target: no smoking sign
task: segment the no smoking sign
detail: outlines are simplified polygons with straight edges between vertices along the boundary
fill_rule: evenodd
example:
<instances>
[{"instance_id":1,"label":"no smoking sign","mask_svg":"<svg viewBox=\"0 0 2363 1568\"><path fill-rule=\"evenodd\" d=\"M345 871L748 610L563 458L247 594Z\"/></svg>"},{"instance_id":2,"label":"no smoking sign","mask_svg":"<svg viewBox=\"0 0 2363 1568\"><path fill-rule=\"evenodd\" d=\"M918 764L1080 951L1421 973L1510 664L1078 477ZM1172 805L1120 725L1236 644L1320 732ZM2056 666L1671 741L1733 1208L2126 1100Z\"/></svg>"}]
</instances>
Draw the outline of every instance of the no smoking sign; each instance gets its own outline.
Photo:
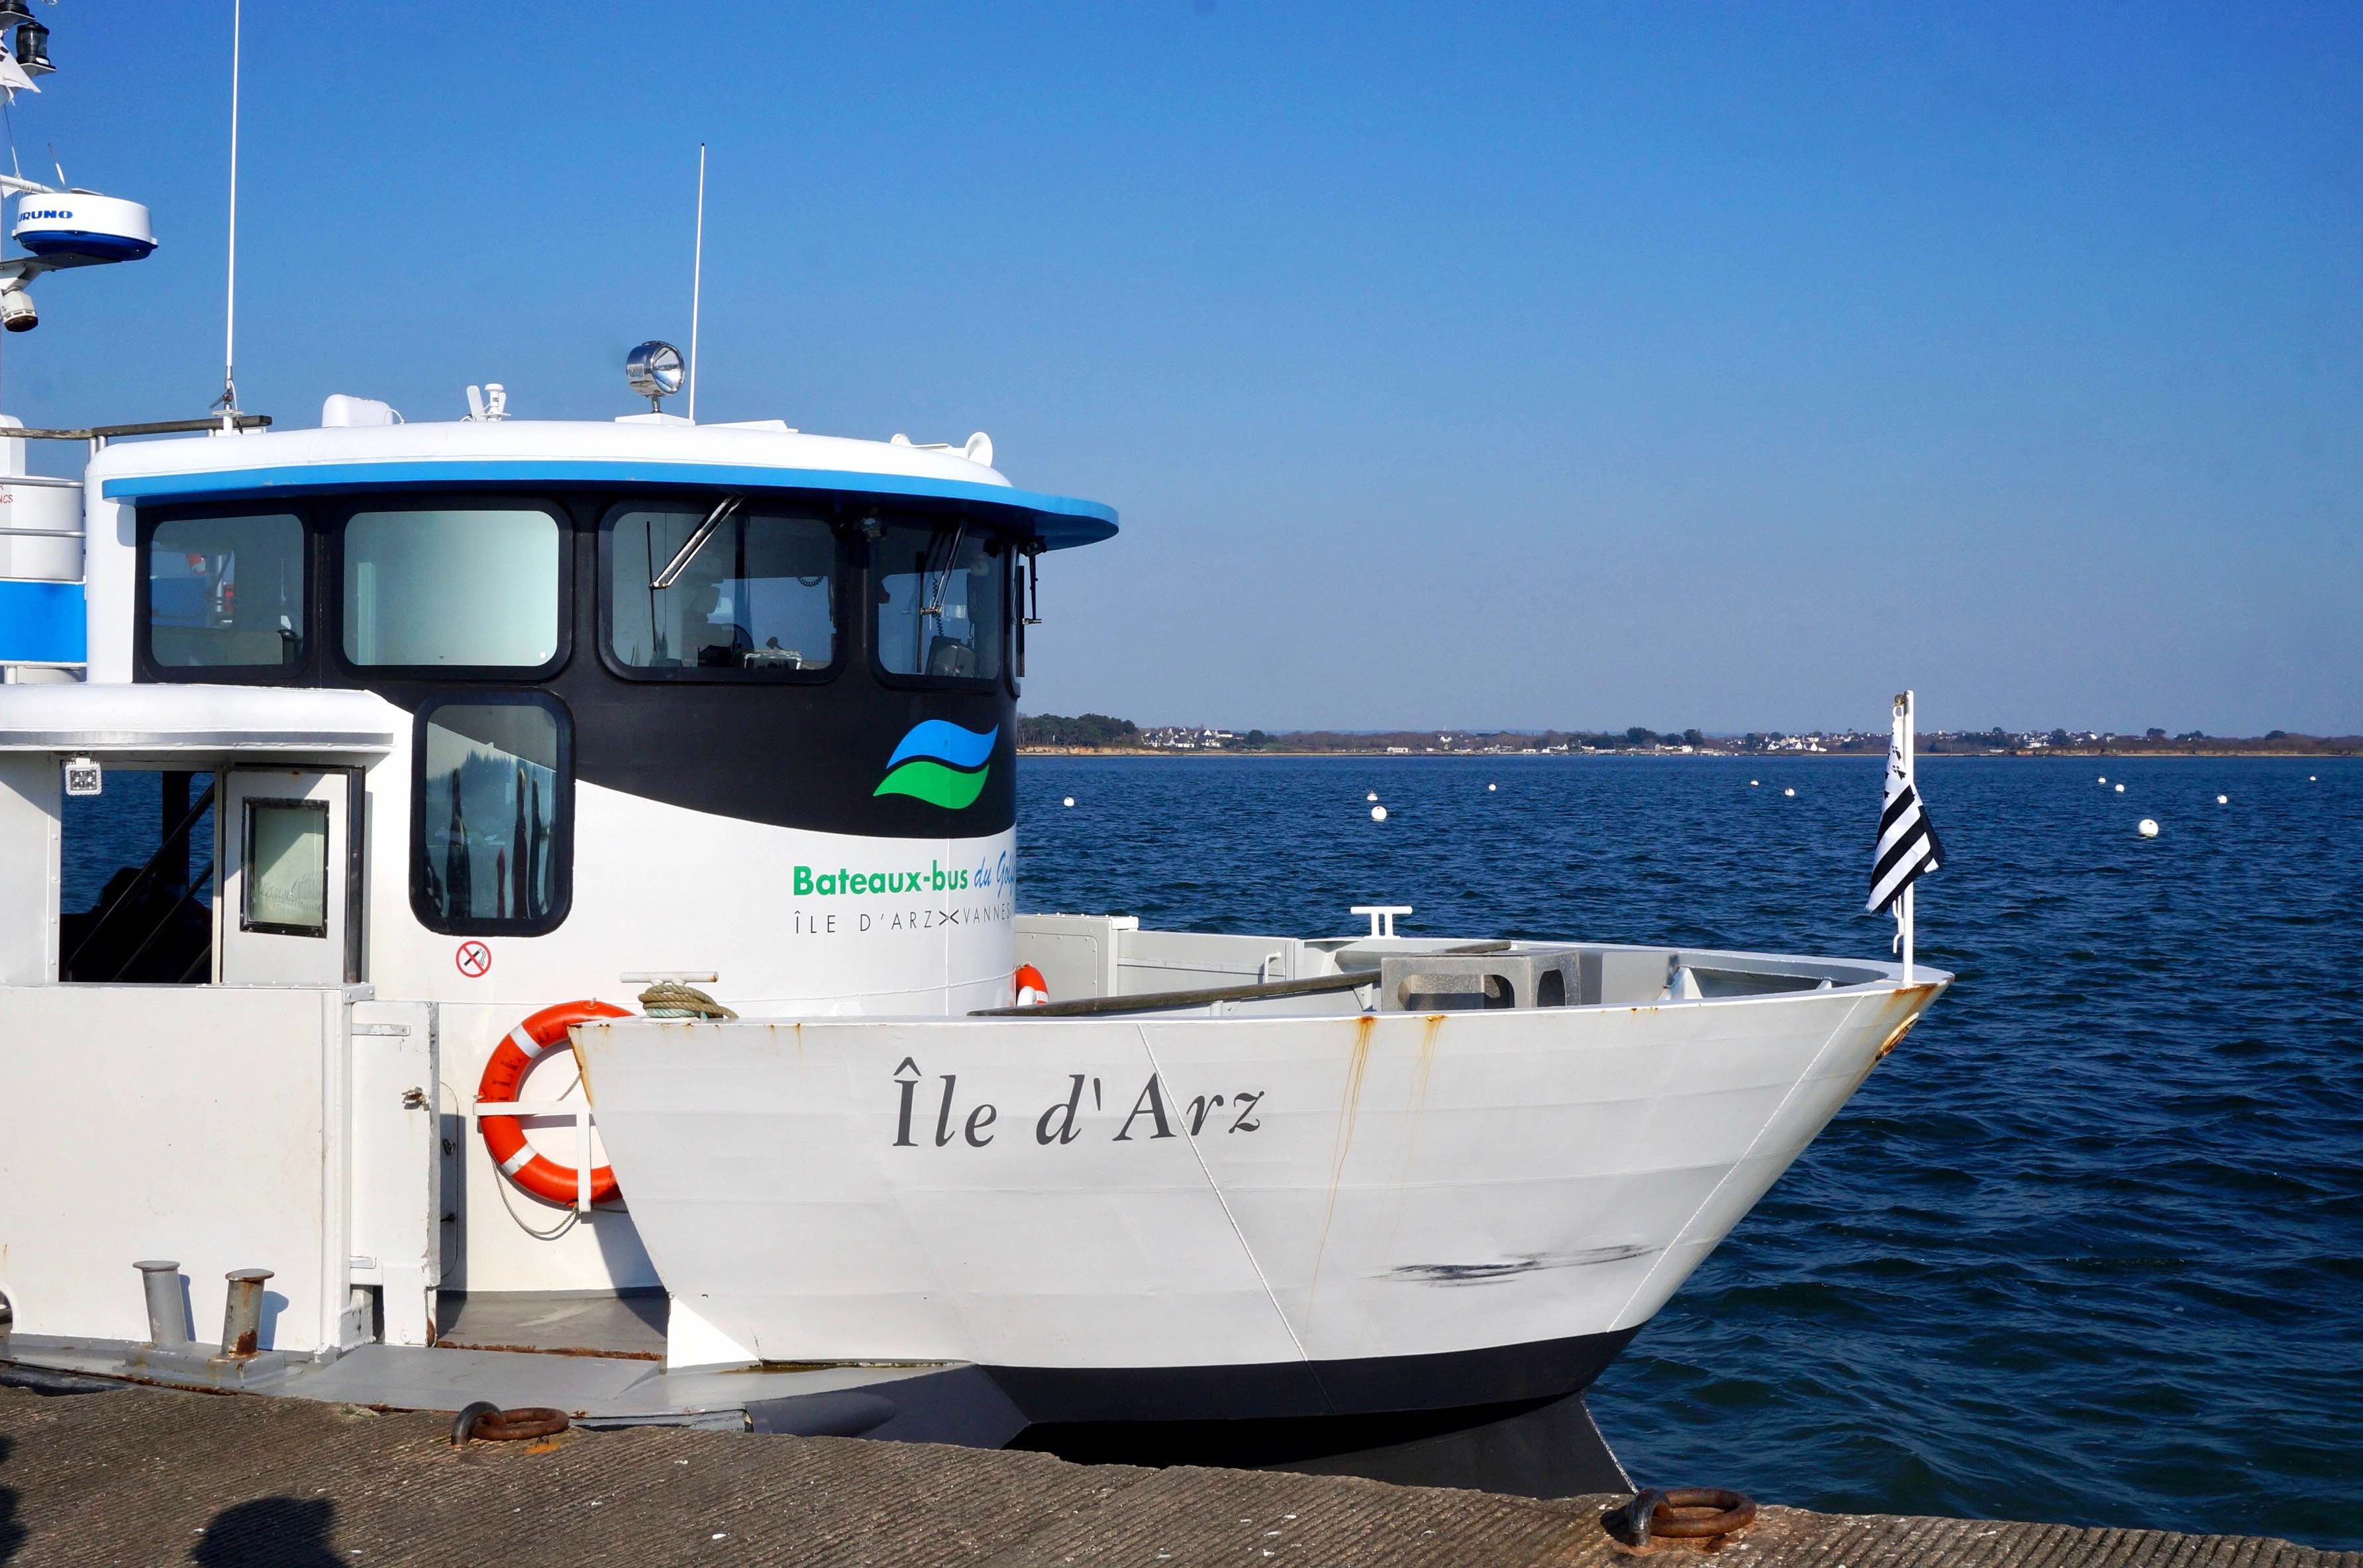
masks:
<instances>
[{"instance_id":1,"label":"no smoking sign","mask_svg":"<svg viewBox=\"0 0 2363 1568\"><path fill-rule=\"evenodd\" d=\"M461 974L469 977L480 977L487 973L492 966L492 955L487 945L480 941L470 940L460 944L455 955L455 965Z\"/></svg>"}]
</instances>

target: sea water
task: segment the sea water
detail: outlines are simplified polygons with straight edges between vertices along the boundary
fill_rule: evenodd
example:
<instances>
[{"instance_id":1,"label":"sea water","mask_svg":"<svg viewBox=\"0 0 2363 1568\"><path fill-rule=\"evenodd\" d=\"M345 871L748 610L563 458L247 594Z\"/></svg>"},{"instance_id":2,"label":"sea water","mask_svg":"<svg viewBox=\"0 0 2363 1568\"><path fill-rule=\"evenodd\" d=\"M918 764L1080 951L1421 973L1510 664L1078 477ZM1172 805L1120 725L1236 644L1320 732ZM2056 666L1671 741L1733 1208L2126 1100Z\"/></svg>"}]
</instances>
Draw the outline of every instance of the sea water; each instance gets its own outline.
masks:
<instances>
[{"instance_id":1,"label":"sea water","mask_svg":"<svg viewBox=\"0 0 2363 1568\"><path fill-rule=\"evenodd\" d=\"M1959 980L1595 1386L1593 1413L1637 1482L1733 1485L1786 1505L2273 1534L2344 1546L2363 1539L2363 760L1925 759L1919 779L1947 858L1920 889L1920 955ZM1023 758L1019 787L1021 908L1132 913L1152 927L1300 934L1354 933L1353 903L1411 903L1405 933L1611 940L1825 955L1881 955L1892 922L1862 911L1882 779L1878 759L1638 757L1277 758ZM102 800L69 802L66 907L82 909L158 819L155 776L118 774Z\"/></svg>"},{"instance_id":2,"label":"sea water","mask_svg":"<svg viewBox=\"0 0 2363 1568\"><path fill-rule=\"evenodd\" d=\"M1726 1485L1793 1506L2275 1534L2327 1545L2363 1542L2363 761L1925 758L1919 780L1947 858L1919 887L1919 955L1959 980L1602 1379L1590 1402L1610 1442L1642 1485ZM1273 758L1023 758L1020 778L1020 908L1133 913L1149 926L1318 935L1363 929L1350 904L1412 904L1404 933L1608 940L1825 955L1884 955L1893 922L1863 911L1883 769L1880 759L1637 757Z\"/></svg>"}]
</instances>

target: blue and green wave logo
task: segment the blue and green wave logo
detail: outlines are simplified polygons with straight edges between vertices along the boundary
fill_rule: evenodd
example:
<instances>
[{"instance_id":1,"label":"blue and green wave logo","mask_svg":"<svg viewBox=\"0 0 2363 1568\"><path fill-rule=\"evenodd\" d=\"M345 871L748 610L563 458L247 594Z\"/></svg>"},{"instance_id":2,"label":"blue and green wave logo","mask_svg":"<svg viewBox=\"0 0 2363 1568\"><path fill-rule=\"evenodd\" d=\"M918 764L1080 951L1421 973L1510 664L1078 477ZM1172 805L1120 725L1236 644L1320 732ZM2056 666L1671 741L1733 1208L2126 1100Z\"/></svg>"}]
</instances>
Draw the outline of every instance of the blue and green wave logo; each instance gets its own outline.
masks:
<instances>
[{"instance_id":1,"label":"blue and green wave logo","mask_svg":"<svg viewBox=\"0 0 2363 1568\"><path fill-rule=\"evenodd\" d=\"M926 720L915 725L902 738L888 762L886 775L873 790L873 796L906 795L949 810L962 810L976 801L990 772L988 764L998 735L998 726L981 734L943 720Z\"/></svg>"}]
</instances>

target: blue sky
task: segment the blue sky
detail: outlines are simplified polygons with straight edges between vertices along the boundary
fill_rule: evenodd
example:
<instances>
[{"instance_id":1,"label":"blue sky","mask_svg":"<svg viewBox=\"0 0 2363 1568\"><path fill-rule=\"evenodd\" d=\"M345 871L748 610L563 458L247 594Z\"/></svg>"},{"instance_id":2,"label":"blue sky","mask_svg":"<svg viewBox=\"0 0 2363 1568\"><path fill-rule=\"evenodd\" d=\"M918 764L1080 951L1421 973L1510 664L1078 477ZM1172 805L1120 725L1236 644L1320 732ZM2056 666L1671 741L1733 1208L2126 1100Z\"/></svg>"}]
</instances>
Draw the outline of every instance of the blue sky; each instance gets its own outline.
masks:
<instances>
[{"instance_id":1,"label":"blue sky","mask_svg":"<svg viewBox=\"0 0 2363 1568\"><path fill-rule=\"evenodd\" d=\"M955 442L984 428L1015 482L1117 505L1120 540L1048 561L1026 709L1276 727L1441 724L1729 729L1880 723L1891 690L1916 685L1926 724L2363 730L2363 13L2343 6L1288 6L1232 1L933 8L783 5L373 6L249 0L239 366L243 404L300 425L332 391L388 398L413 419L457 416L467 381L503 381L520 416L629 413L620 359L643 337L686 341L695 143L711 143L701 414ZM195 414L219 389L227 0L70 0L42 10L61 72L12 112L19 159L152 205L163 248L139 265L42 284L40 330L6 340L0 401L32 424Z\"/></svg>"}]
</instances>

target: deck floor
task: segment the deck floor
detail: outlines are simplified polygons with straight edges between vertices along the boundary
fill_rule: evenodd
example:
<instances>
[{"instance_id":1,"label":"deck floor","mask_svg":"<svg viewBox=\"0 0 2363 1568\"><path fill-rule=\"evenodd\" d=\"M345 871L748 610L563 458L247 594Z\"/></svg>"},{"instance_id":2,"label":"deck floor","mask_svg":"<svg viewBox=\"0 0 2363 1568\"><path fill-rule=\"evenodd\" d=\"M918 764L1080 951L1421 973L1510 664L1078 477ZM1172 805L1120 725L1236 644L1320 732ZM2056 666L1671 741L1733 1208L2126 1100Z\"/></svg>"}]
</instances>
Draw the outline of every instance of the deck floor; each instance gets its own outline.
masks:
<instances>
[{"instance_id":1,"label":"deck floor","mask_svg":"<svg viewBox=\"0 0 2363 1568\"><path fill-rule=\"evenodd\" d=\"M541 1442L449 1447L448 1419L287 1400L140 1390L51 1396L0 1386L0 1563L11 1568L172 1562L261 1568L391 1563L512 1568L592 1563L915 1564L1159 1563L1562 1564L1611 1568L1617 1558L1596 1522L1604 1497L1549 1501L1259 1472L1078 1466L1039 1454L843 1440L749 1436L674 1429L571 1431ZM2363 1568L2363 1552L2325 1552L2266 1540L1880 1516L1838 1517L1769 1507L1719 1561L1772 1568Z\"/></svg>"},{"instance_id":2,"label":"deck floor","mask_svg":"<svg viewBox=\"0 0 2363 1568\"><path fill-rule=\"evenodd\" d=\"M668 1298L661 1290L603 1296L574 1296L540 1293L443 1294L438 1298L438 1345L480 1350L522 1350L661 1360L665 1352Z\"/></svg>"}]
</instances>

